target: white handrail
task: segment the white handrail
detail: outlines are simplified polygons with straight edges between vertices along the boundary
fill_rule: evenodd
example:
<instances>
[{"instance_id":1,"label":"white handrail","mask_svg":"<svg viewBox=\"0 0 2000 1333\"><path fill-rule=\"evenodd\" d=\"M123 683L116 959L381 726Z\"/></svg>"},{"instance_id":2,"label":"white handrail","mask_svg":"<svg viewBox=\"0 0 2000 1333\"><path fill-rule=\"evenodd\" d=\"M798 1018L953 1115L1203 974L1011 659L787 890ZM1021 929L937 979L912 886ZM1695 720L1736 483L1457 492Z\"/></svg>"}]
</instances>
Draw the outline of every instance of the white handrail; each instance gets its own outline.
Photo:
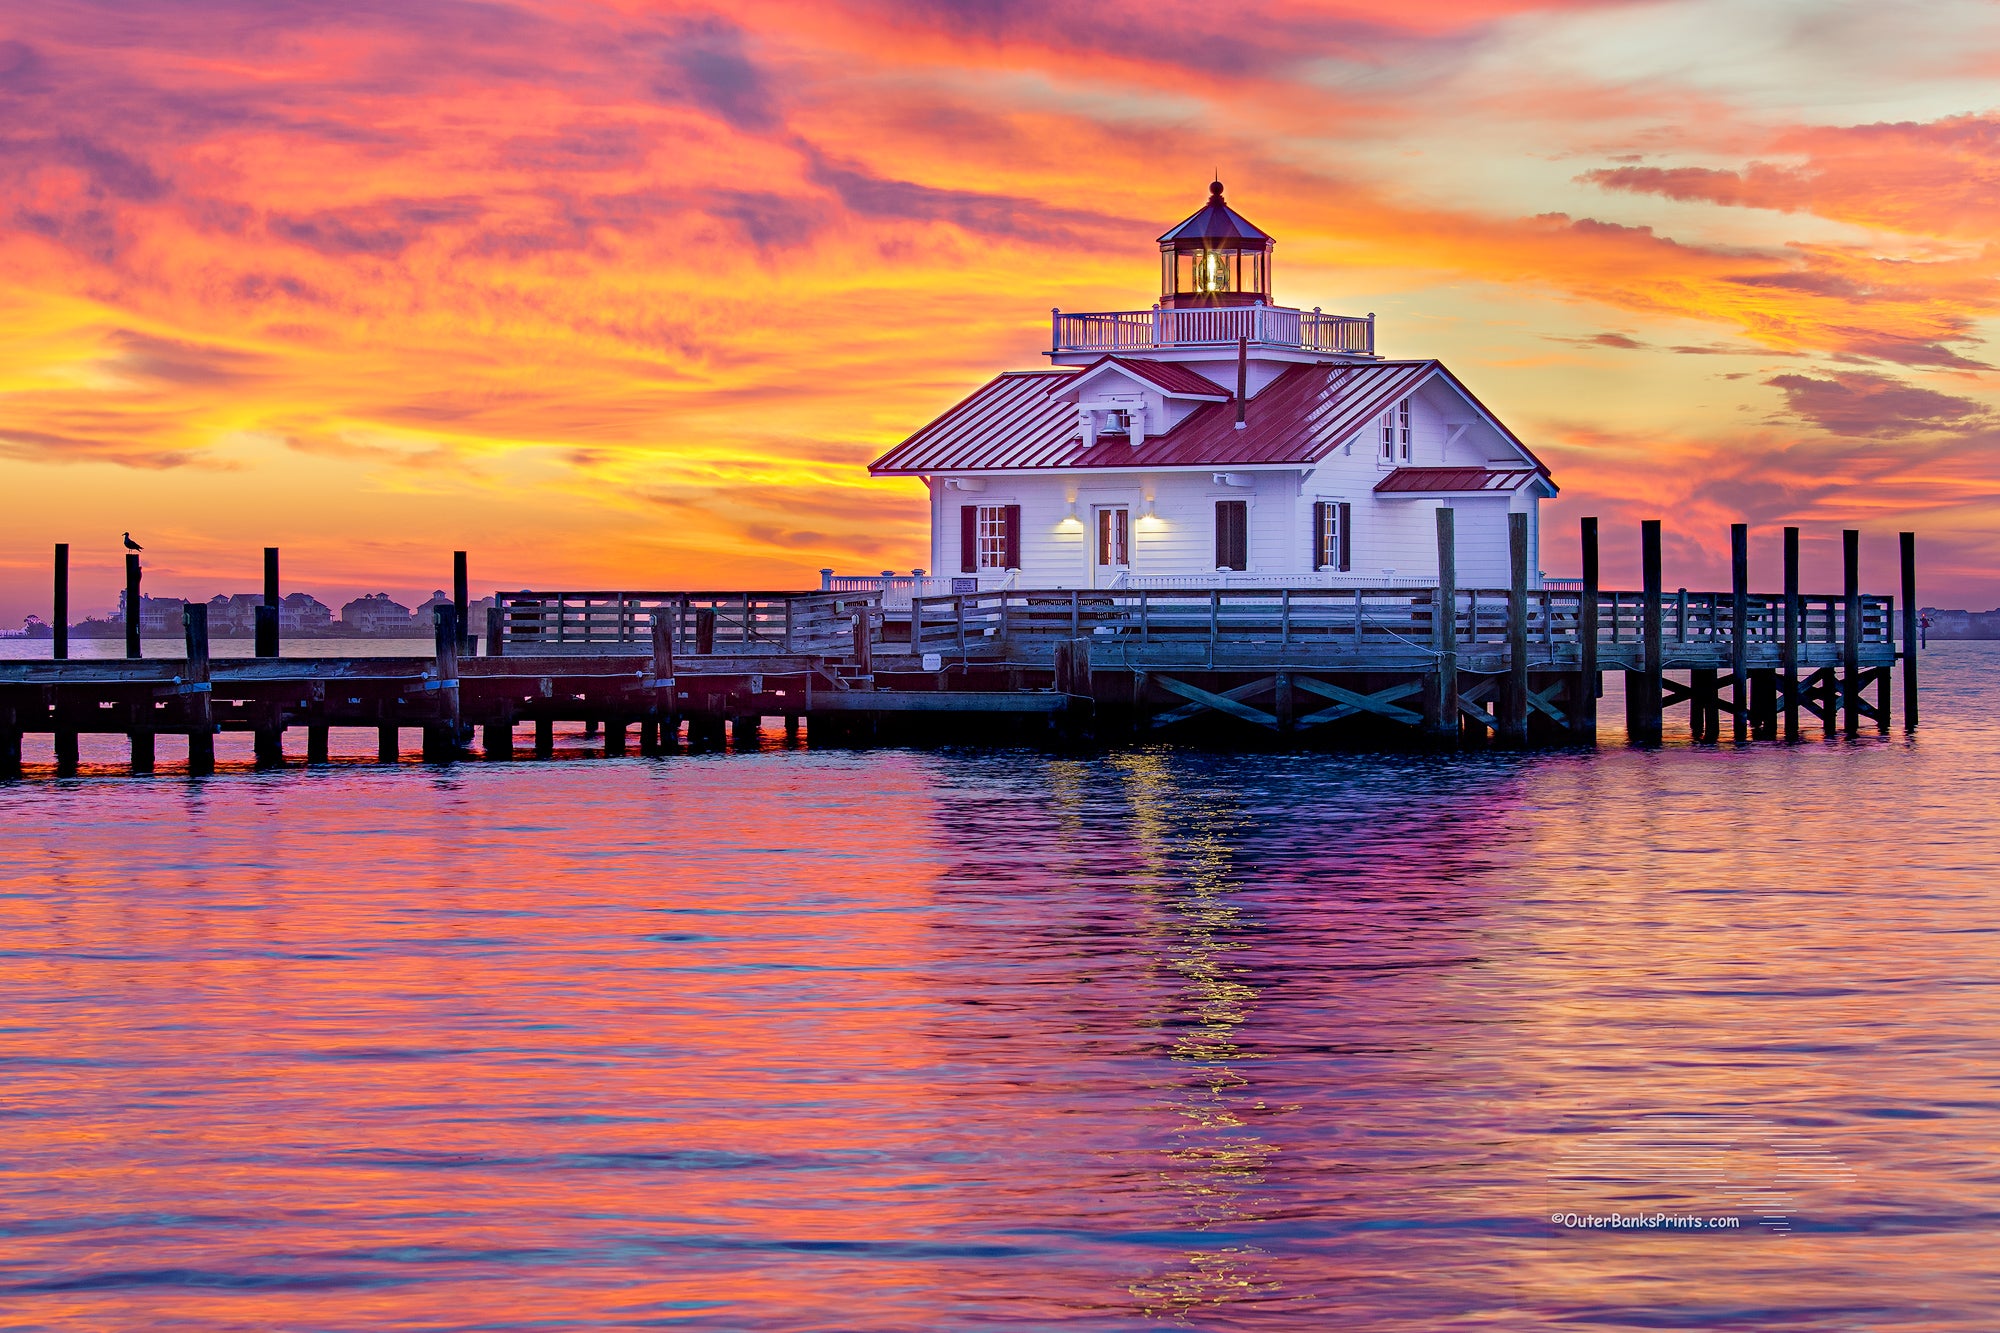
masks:
<instances>
[{"instance_id":1,"label":"white handrail","mask_svg":"<svg viewBox=\"0 0 2000 1333\"><path fill-rule=\"evenodd\" d=\"M1115 351L1197 346L1226 346L1243 339L1255 344L1364 356L1375 356L1375 316L1346 316L1259 304L1251 305L1072 313L1052 312L1052 342L1054 351Z\"/></svg>"}]
</instances>

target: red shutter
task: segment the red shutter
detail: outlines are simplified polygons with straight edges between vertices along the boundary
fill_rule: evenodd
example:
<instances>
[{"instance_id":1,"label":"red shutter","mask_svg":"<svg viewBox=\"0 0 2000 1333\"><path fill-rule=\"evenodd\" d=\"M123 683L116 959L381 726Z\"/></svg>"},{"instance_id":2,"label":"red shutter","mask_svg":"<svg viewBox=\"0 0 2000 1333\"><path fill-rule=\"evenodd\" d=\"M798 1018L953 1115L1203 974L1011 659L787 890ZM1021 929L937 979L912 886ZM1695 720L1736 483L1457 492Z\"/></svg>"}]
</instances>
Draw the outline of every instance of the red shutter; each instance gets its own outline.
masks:
<instances>
[{"instance_id":1,"label":"red shutter","mask_svg":"<svg viewBox=\"0 0 2000 1333\"><path fill-rule=\"evenodd\" d=\"M1004 506L1005 556L1005 568L1012 570L1021 569L1021 509L1019 505Z\"/></svg>"},{"instance_id":2,"label":"red shutter","mask_svg":"<svg viewBox=\"0 0 2000 1333\"><path fill-rule=\"evenodd\" d=\"M1338 571L1347 572L1351 569L1352 546L1351 537L1351 503L1341 502L1338 507L1337 523L1338 557Z\"/></svg>"},{"instance_id":3,"label":"red shutter","mask_svg":"<svg viewBox=\"0 0 2000 1333\"><path fill-rule=\"evenodd\" d=\"M1325 547L1325 520L1327 506L1325 502L1315 502L1312 508L1311 569L1316 570L1330 563Z\"/></svg>"},{"instance_id":4,"label":"red shutter","mask_svg":"<svg viewBox=\"0 0 2000 1333\"><path fill-rule=\"evenodd\" d=\"M977 505L963 505L961 509L961 568L963 573L976 573L978 566L977 519Z\"/></svg>"}]
</instances>

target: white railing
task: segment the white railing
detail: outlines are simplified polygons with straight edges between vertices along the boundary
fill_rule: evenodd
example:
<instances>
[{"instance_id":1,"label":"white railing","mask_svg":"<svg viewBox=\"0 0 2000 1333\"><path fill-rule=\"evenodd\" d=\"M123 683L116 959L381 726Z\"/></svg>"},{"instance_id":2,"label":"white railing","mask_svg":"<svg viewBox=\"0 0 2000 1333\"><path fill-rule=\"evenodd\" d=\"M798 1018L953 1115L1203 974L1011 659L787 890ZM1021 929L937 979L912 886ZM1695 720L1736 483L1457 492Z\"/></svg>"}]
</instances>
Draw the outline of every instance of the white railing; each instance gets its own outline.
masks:
<instances>
[{"instance_id":1,"label":"white railing","mask_svg":"<svg viewBox=\"0 0 2000 1333\"><path fill-rule=\"evenodd\" d=\"M930 576L919 570L906 575L885 571L878 575L842 575L828 569L821 569L821 592L879 593L882 610L889 613L907 612L913 598L948 594L954 591L976 590L978 581L971 576L960 576L956 584L951 576Z\"/></svg>"},{"instance_id":2,"label":"white railing","mask_svg":"<svg viewBox=\"0 0 2000 1333\"><path fill-rule=\"evenodd\" d=\"M1360 356L1375 356L1375 316L1353 317L1258 304L1249 306L1227 306L1065 314L1058 310L1052 313L1052 350L1061 351L1155 350L1180 347L1229 346L1242 339L1254 344Z\"/></svg>"},{"instance_id":3,"label":"white railing","mask_svg":"<svg viewBox=\"0 0 2000 1333\"><path fill-rule=\"evenodd\" d=\"M1121 576L1113 587L1134 590L1271 589L1294 588L1306 589L1399 588L1427 588L1436 581L1431 575L1388 575L1379 573L1322 571L1310 573L1254 573L1219 570L1189 574L1129 574Z\"/></svg>"}]
</instances>

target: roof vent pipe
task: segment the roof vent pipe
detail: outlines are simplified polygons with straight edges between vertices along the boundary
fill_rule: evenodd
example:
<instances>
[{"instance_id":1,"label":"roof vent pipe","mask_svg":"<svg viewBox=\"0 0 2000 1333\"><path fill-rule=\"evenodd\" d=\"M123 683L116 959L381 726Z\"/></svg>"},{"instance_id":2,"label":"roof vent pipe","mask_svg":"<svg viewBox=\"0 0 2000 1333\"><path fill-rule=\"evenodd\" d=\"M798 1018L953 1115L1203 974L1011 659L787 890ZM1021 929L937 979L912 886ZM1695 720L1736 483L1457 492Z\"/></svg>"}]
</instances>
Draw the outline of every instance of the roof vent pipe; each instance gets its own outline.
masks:
<instances>
[{"instance_id":1,"label":"roof vent pipe","mask_svg":"<svg viewBox=\"0 0 2000 1333\"><path fill-rule=\"evenodd\" d=\"M1245 411L1245 402L1247 395L1247 337L1239 337L1235 429L1241 430L1246 428Z\"/></svg>"}]
</instances>

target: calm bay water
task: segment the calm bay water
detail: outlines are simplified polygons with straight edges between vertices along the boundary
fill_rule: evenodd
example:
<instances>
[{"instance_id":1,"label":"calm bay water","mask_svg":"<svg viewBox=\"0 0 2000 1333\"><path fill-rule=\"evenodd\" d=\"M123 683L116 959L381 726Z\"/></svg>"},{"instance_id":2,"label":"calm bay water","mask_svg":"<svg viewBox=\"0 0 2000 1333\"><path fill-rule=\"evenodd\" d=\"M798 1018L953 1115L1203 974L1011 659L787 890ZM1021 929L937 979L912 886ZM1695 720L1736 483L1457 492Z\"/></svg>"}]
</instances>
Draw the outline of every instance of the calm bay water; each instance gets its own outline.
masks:
<instances>
[{"instance_id":1,"label":"calm bay water","mask_svg":"<svg viewBox=\"0 0 2000 1333\"><path fill-rule=\"evenodd\" d=\"M105 767L0 787L0 1327L65 1329L1526 1329L1965 1330L2000 1328L1992 1238L1999 1198L2000 644L1934 648L1920 737L1581 755L1225 756L1164 747L1081 759L996 751L782 751L668 759L314 769L136 780ZM1569 1214L1706 1218L1703 1231L1552 1224Z\"/></svg>"}]
</instances>

